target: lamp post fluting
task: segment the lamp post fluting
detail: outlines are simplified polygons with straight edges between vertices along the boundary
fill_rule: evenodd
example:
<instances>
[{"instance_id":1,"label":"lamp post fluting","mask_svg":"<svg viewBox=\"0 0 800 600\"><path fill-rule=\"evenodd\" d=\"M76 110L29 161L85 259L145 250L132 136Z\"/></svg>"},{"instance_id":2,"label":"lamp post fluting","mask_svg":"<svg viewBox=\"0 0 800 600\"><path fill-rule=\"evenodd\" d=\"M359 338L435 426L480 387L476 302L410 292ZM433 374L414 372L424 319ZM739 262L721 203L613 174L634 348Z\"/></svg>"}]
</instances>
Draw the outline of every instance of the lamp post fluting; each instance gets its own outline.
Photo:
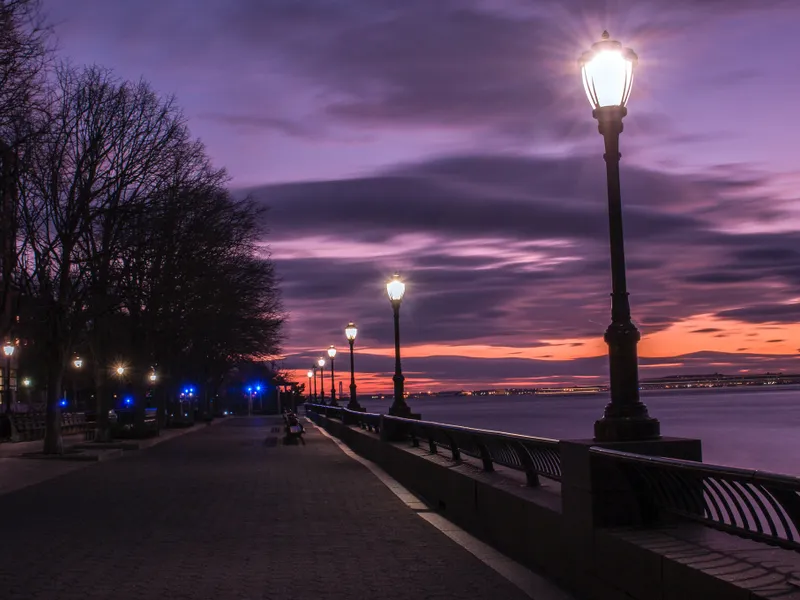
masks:
<instances>
[{"instance_id":1,"label":"lamp post fluting","mask_svg":"<svg viewBox=\"0 0 800 600\"><path fill-rule=\"evenodd\" d=\"M610 401L605 408L603 417L595 422L595 440L603 442L612 442L656 439L660 437L659 421L649 416L646 406L640 401L639 390L637 346L641 336L631 318L626 276L619 168L620 157L619 138L623 128L623 119L627 114L626 105L630 95L637 56L632 50L622 47L620 42L609 39L609 33L604 31L601 39L579 58L584 87L605 145L612 282L612 322L603 336L609 348L610 380Z\"/></svg>"},{"instance_id":2,"label":"lamp post fluting","mask_svg":"<svg viewBox=\"0 0 800 600\"><path fill-rule=\"evenodd\" d=\"M317 362L319 368L320 376L320 400L321 404L325 404L324 379L324 366L325 362L324 358L320 357Z\"/></svg>"},{"instance_id":3,"label":"lamp post fluting","mask_svg":"<svg viewBox=\"0 0 800 600\"><path fill-rule=\"evenodd\" d=\"M335 372L334 361L337 351L335 347L332 344L327 351L330 361L331 365L330 369L331 373L331 399L330 404L333 406L337 406L336 398L335 381Z\"/></svg>"},{"instance_id":4,"label":"lamp post fluting","mask_svg":"<svg viewBox=\"0 0 800 600\"><path fill-rule=\"evenodd\" d=\"M313 401L312 390L312 378L314 375L313 370L309 370L307 373L308 381L308 385L307 396L309 400L309 401Z\"/></svg>"},{"instance_id":5,"label":"lamp post fluting","mask_svg":"<svg viewBox=\"0 0 800 600\"><path fill-rule=\"evenodd\" d=\"M354 358L354 344L358 331L356 325L352 322L350 322L345 329L345 334L349 344L350 356L350 400L347 407L348 409L356 411L361 411L363 410L357 399L357 387L355 381Z\"/></svg>"},{"instance_id":6,"label":"lamp post fluting","mask_svg":"<svg viewBox=\"0 0 800 600\"><path fill-rule=\"evenodd\" d=\"M406 417L410 415L410 410L404 399L404 378L401 367L400 344L399 311L400 307L405 291L405 285L398 274L395 274L391 280L386 285L388 295L393 309L394 329L395 355L395 373L393 377L394 387L394 399L389 411L390 415Z\"/></svg>"}]
</instances>

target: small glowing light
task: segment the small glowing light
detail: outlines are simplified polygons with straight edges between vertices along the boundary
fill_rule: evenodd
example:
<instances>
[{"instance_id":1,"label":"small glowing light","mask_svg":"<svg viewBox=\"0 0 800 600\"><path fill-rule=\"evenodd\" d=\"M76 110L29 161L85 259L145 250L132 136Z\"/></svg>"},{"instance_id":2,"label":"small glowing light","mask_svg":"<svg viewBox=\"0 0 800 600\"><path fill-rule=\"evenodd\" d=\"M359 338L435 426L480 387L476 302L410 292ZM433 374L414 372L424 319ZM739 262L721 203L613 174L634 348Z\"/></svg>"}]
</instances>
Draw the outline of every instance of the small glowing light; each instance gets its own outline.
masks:
<instances>
[{"instance_id":1,"label":"small glowing light","mask_svg":"<svg viewBox=\"0 0 800 600\"><path fill-rule=\"evenodd\" d=\"M64 407L67 406L67 400L65 399L63 399L59 402L60 406Z\"/></svg>"},{"instance_id":2,"label":"small glowing light","mask_svg":"<svg viewBox=\"0 0 800 600\"><path fill-rule=\"evenodd\" d=\"M74 367L79 369L81 368L83 364L83 360L82 359L78 357L73 362Z\"/></svg>"},{"instance_id":3,"label":"small glowing light","mask_svg":"<svg viewBox=\"0 0 800 600\"><path fill-rule=\"evenodd\" d=\"M321 357L320 357L317 362L318 366L321 368L323 368L325 364L325 359Z\"/></svg>"},{"instance_id":4,"label":"small glowing light","mask_svg":"<svg viewBox=\"0 0 800 600\"><path fill-rule=\"evenodd\" d=\"M25 378L22 383L24 387L30 387L31 383L31 381L29 378Z\"/></svg>"},{"instance_id":5,"label":"small glowing light","mask_svg":"<svg viewBox=\"0 0 800 600\"><path fill-rule=\"evenodd\" d=\"M309 370L307 373L307 376L310 380L314 375L314 374L313 370Z\"/></svg>"},{"instance_id":6,"label":"small glowing light","mask_svg":"<svg viewBox=\"0 0 800 600\"><path fill-rule=\"evenodd\" d=\"M250 386L249 385L246 389L247 392L251 393L252 391L252 387Z\"/></svg>"},{"instance_id":7,"label":"small glowing light","mask_svg":"<svg viewBox=\"0 0 800 600\"><path fill-rule=\"evenodd\" d=\"M332 359L336 356L337 350L332 344L327 351L329 357Z\"/></svg>"},{"instance_id":8,"label":"small glowing light","mask_svg":"<svg viewBox=\"0 0 800 600\"><path fill-rule=\"evenodd\" d=\"M261 386L259 385L256 386L256 391L260 391L259 392L261 391Z\"/></svg>"},{"instance_id":9,"label":"small glowing light","mask_svg":"<svg viewBox=\"0 0 800 600\"><path fill-rule=\"evenodd\" d=\"M121 376L125 373L125 367L123 366L118 366L116 369L116 373Z\"/></svg>"},{"instance_id":10,"label":"small glowing light","mask_svg":"<svg viewBox=\"0 0 800 600\"><path fill-rule=\"evenodd\" d=\"M3 351L6 357L10 357L14 354L15 348L15 347L10 341L5 343L3 347Z\"/></svg>"},{"instance_id":11,"label":"small glowing light","mask_svg":"<svg viewBox=\"0 0 800 600\"><path fill-rule=\"evenodd\" d=\"M149 378L151 382L155 382L157 379L157 375L154 371L149 377Z\"/></svg>"},{"instance_id":12,"label":"small glowing light","mask_svg":"<svg viewBox=\"0 0 800 600\"><path fill-rule=\"evenodd\" d=\"M395 302L400 302L404 296L405 290L405 285L400 278L399 274L395 273L391 281L386 284L387 291L390 301Z\"/></svg>"},{"instance_id":13,"label":"small glowing light","mask_svg":"<svg viewBox=\"0 0 800 600\"><path fill-rule=\"evenodd\" d=\"M356 325L352 322L350 322L345 329L346 338L350 341L355 341L358 331Z\"/></svg>"},{"instance_id":14,"label":"small glowing light","mask_svg":"<svg viewBox=\"0 0 800 600\"><path fill-rule=\"evenodd\" d=\"M127 396L124 400L124 403L127 405L131 405L132 403L132 398L128 397Z\"/></svg>"}]
</instances>

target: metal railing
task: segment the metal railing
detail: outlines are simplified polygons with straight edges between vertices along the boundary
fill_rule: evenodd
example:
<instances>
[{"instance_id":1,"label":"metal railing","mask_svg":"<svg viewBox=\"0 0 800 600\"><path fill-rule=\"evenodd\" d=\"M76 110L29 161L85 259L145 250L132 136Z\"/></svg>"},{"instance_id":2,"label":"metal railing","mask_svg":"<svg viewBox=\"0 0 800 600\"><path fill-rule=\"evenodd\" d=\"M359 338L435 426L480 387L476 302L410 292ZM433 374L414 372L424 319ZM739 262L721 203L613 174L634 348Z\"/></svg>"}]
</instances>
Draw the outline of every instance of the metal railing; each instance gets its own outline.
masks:
<instances>
[{"instance_id":1,"label":"metal railing","mask_svg":"<svg viewBox=\"0 0 800 600\"><path fill-rule=\"evenodd\" d=\"M557 481L561 481L561 460L558 440L528 436L496 431L389 416L384 416L384 421L401 424L406 430L413 445L418 446L420 441L426 442L430 453L438 453L439 449L447 450L454 461L460 461L462 454L481 460L484 471L494 471L494 464L526 473L528 486L536 486L540 484L539 475Z\"/></svg>"},{"instance_id":2,"label":"metal railing","mask_svg":"<svg viewBox=\"0 0 800 600\"><path fill-rule=\"evenodd\" d=\"M768 544L800 551L800 478L758 471L712 465L690 461L647 456L593 447L591 453L614 462L626 477L640 502L652 505L642 507L646 510L653 508L679 517L700 522L713 528Z\"/></svg>"},{"instance_id":3,"label":"metal railing","mask_svg":"<svg viewBox=\"0 0 800 600\"><path fill-rule=\"evenodd\" d=\"M529 485L538 487L540 476L557 481L561 481L561 463L559 445L557 440L466 427L370 413L351 411L344 408L307 403L307 409L330 418L338 419L371 431L380 432L381 428L392 425L394 430L403 432L403 437L418 447L424 441L430 453L437 453L441 450L446 450L454 461L460 461L463 455L481 460L484 470L491 471L498 465L525 473Z\"/></svg>"}]
</instances>

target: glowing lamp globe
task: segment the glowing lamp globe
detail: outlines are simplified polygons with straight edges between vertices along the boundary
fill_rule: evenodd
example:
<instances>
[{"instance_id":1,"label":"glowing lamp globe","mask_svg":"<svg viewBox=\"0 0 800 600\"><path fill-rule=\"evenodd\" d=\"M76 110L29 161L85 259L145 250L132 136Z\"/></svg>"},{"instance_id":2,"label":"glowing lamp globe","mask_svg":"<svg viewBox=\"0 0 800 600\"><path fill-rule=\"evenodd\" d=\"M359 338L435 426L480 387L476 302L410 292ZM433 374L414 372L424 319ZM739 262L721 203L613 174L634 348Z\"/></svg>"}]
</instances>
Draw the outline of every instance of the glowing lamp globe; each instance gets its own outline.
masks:
<instances>
[{"instance_id":1,"label":"glowing lamp globe","mask_svg":"<svg viewBox=\"0 0 800 600\"><path fill-rule=\"evenodd\" d=\"M390 301L395 302L400 302L404 296L405 290L405 285L400 278L400 274L394 274L393 278L386 284L387 291Z\"/></svg>"},{"instance_id":2,"label":"glowing lamp globe","mask_svg":"<svg viewBox=\"0 0 800 600\"><path fill-rule=\"evenodd\" d=\"M310 369L307 373L307 377L310 379L314 376L314 372L311 370Z\"/></svg>"},{"instance_id":3,"label":"glowing lamp globe","mask_svg":"<svg viewBox=\"0 0 800 600\"><path fill-rule=\"evenodd\" d=\"M116 373L121 376L122 375L124 374L125 370L126 369L122 366L120 366L116 368Z\"/></svg>"},{"instance_id":4,"label":"glowing lamp globe","mask_svg":"<svg viewBox=\"0 0 800 600\"><path fill-rule=\"evenodd\" d=\"M11 342L7 342L3 347L3 351L5 356L7 357L11 357L14 353L15 349L15 347Z\"/></svg>"},{"instance_id":5,"label":"glowing lamp globe","mask_svg":"<svg viewBox=\"0 0 800 600\"><path fill-rule=\"evenodd\" d=\"M581 69L584 88L593 110L609 107L625 107L630 96L632 86L634 70L638 60L637 56L631 49L623 48L620 42L610 39L608 32L604 31L600 41L592 45L591 49L583 54L578 61Z\"/></svg>"},{"instance_id":6,"label":"glowing lamp globe","mask_svg":"<svg viewBox=\"0 0 800 600\"><path fill-rule=\"evenodd\" d=\"M327 349L328 356L332 359L335 357L337 352L335 347L332 344L328 350Z\"/></svg>"},{"instance_id":7,"label":"glowing lamp globe","mask_svg":"<svg viewBox=\"0 0 800 600\"><path fill-rule=\"evenodd\" d=\"M325 362L324 358L319 358L317 362L318 366L321 368L323 368L325 364Z\"/></svg>"},{"instance_id":8,"label":"glowing lamp globe","mask_svg":"<svg viewBox=\"0 0 800 600\"><path fill-rule=\"evenodd\" d=\"M357 327L353 322L349 322L345 330L346 337L348 341L355 341L357 334Z\"/></svg>"},{"instance_id":9,"label":"glowing lamp globe","mask_svg":"<svg viewBox=\"0 0 800 600\"><path fill-rule=\"evenodd\" d=\"M149 377L149 378L151 382L155 382L157 380L157 376L155 372L153 372Z\"/></svg>"},{"instance_id":10,"label":"glowing lamp globe","mask_svg":"<svg viewBox=\"0 0 800 600\"><path fill-rule=\"evenodd\" d=\"M74 367L79 369L82 368L83 362L83 360L79 358L76 358L73 362Z\"/></svg>"}]
</instances>

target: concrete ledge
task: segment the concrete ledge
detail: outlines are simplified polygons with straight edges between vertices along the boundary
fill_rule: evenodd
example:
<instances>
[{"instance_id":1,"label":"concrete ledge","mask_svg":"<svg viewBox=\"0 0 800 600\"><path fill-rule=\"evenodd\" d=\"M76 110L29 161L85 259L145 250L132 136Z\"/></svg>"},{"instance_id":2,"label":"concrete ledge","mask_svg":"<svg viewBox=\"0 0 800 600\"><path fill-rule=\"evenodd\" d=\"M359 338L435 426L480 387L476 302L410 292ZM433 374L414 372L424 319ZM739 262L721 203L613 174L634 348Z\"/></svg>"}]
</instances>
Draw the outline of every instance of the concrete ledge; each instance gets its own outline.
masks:
<instances>
[{"instance_id":1,"label":"concrete ledge","mask_svg":"<svg viewBox=\"0 0 800 600\"><path fill-rule=\"evenodd\" d=\"M41 452L34 452L22 454L19 458L27 459L57 461L97 462L114 458L121 456L124 450L120 449L115 449L104 449L93 452L92 451L76 450L67 449L63 454L45 454Z\"/></svg>"}]
</instances>

